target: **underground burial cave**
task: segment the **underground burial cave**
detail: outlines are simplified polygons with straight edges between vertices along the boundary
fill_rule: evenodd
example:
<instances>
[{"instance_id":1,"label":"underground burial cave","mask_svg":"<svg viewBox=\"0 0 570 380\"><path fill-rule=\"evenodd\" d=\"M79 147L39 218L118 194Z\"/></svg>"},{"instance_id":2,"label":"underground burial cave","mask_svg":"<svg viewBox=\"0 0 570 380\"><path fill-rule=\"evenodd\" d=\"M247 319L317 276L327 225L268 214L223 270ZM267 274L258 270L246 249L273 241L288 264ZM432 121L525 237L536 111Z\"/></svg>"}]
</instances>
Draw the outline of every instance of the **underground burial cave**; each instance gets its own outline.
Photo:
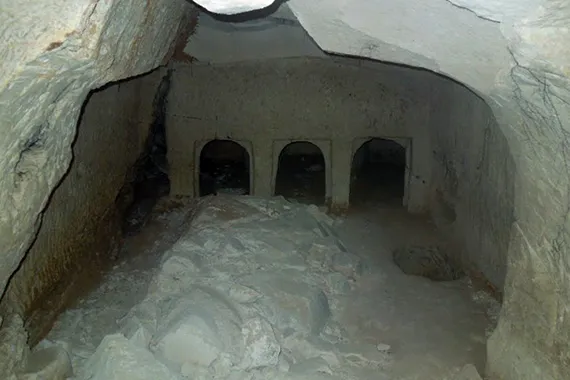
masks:
<instances>
[{"instance_id":1,"label":"underground burial cave","mask_svg":"<svg viewBox=\"0 0 570 380\"><path fill-rule=\"evenodd\" d=\"M340 114L354 115L363 100L374 102L376 99L384 99L384 108L372 107L378 119L384 117L387 122L384 131L379 125L376 133L381 135L394 135L396 133L414 136L418 132L414 125L416 118L421 117L407 104L417 104L421 98L420 95L405 88L387 88L388 79L404 69L404 72L409 69L380 63L369 63L371 65L368 69L362 69L362 61L347 57L312 58L308 59L266 60L266 61L257 61L240 65L244 78L250 77L254 71L259 78L265 68L267 76L264 83L281 89L283 79L272 75L276 65L282 70L286 70L288 84L298 83L298 88L302 87L307 94L308 98L322 102L337 102L335 107L346 107L339 110L339 115L329 115L330 120L338 120L339 128L333 129L329 139L315 139L310 136L305 137L314 142L290 142L286 134L291 132L291 128L277 130L278 125L299 125L299 120L291 119L291 115L296 115L297 112L283 112L284 120L273 119L275 132L283 134L276 137L275 144L266 144L267 135L250 127L242 131L237 127L231 130L222 130L228 124L224 118L239 120L240 115L250 112L244 104L239 104L233 108L227 104L224 107L227 110L225 115L217 115L218 127L211 120L208 123L213 128L207 129L187 123L175 123L173 120L180 120L180 110L202 110L206 115L199 116L198 120L209 120L207 113L211 110L199 104L189 107L188 105L205 98L209 102L205 88L201 98L193 98L187 94L180 94L179 91L185 89L185 76L189 67L184 65L161 69L146 76L123 82L105 88L92 94L86 105L84 113L79 124L78 135L74 145L75 161L68 176L66 176L54 194L55 202L50 204L46 211L46 225L49 225L50 215L58 215L60 207L58 204L69 203L69 191L65 189L75 181L81 183L86 180L98 182L97 178L78 175L76 178L75 174L81 167L75 163L96 166L102 163L97 149L85 149L91 146L93 129L89 128L92 124L102 128L109 124L101 123L101 118L120 117L115 123L124 123L125 131L133 134L141 145L132 148L131 157L125 159L122 176L125 177L125 170L128 173L128 163L131 160L135 162L135 168L141 169L131 174L127 174L127 179L134 178L133 185L118 186L116 191L120 194L121 205L129 200L135 201L138 197L137 194L143 194L142 203L134 203L125 210L140 210L137 206L140 205L144 208L147 204L146 201L152 201L151 206L157 204L158 208L165 211L165 203L151 197L164 194L160 188L170 183L180 183L180 179L170 169L182 166L179 156L170 154L171 150L184 149L186 153L181 159L195 157L200 164L195 169L199 176L204 173L204 167L212 167L223 170L227 163L240 162L240 170L236 173L223 171L216 174L213 170L210 180L221 180L227 177L231 179L231 174L246 174L239 183L242 187L253 181L255 189L255 182L260 176L255 165L251 166L253 170L247 175L248 162L259 162L260 146L272 145L274 149L265 158L274 169L275 191L279 190L277 178L281 169L283 170L283 154L294 156L292 162L295 164L309 161L300 167L312 175L316 172L320 173L322 189L327 187L324 185L333 183L330 194L335 195L351 187L350 176L353 171L366 179L375 170L379 170L373 173L379 179L389 178L393 174L385 169L388 167L397 172L397 192L392 192L392 189L380 194L382 196L369 198L366 207L376 212L379 210L380 220L374 220L374 223L386 227L386 223L382 219L394 222L397 219L410 223L410 220L406 221L405 210L401 206L406 206L406 209L417 213L427 205L421 203L425 197L426 174L428 171L425 165L414 165L412 147L415 147L416 159L422 158L422 153L430 153L430 149L420 138L417 144L411 145L411 138L372 139L359 137L357 126L364 128L368 125L364 121L359 122L351 118L352 128L343 130L340 127L346 121L338 119ZM338 250L341 251L332 257L330 270L353 281L363 275L360 259L349 252L358 252L366 256L362 246L355 245L350 236L358 230L369 231L372 234L370 226L360 226L356 223L349 228L347 224L342 228L352 232L349 236L343 236L343 231L335 231L336 227L318 223L313 226L329 237L338 235L341 240L334 240L334 245L327 248L328 255ZM420 275L437 280L456 280L456 271L448 269L448 264L442 273L441 266L435 268L440 271L435 273L430 269L431 262L439 265L448 261L444 256L439 255L437 250L422 248L420 251L420 258L429 260L429 263L420 262L420 266L413 264L418 262L417 250L404 248L404 255L397 255L395 260L405 273ZM310 313L316 313L313 321L305 321L300 325L295 326L298 330L304 323L317 323L321 327L324 321L332 321L332 316L342 320L342 314L334 303L340 301L338 297L350 288L350 282L337 284L335 281L339 280L335 277L324 280L332 288L326 293L316 293L315 304L309 303L311 310L306 310ZM65 341L75 334L65 328L73 324L67 318L76 318L78 312L81 316L82 322L76 325L83 329L89 331L100 325L100 320L105 321L110 315L102 315L92 309L80 306L71 309L59 317L53 330L48 335L50 341ZM417 87L424 87L425 81L435 80L440 85L459 89L467 101L473 101L478 107L472 106L474 114L490 116L483 102L466 89L451 81L441 78L427 72L417 71ZM195 233L202 229L198 222L193 223L193 228L188 236L176 229L181 227L171 217L166 217L175 227L166 234L170 237L161 245L167 252L151 249L152 252L145 252L150 258L146 265L161 265L152 259L162 255L167 258L170 256L167 245L173 243L178 239L178 246ZM135 223L131 223L131 211L128 212L127 249L121 250L121 255L124 258L129 256L133 246L139 249L149 249L136 241L143 240L146 235L148 241L148 229L141 231L145 221L149 224L148 218L141 223L135 218ZM148 267L144 276L138 275L138 281L132 278L132 272L138 273L140 267L136 267L136 270L128 271L123 269L120 276L113 272L110 278L121 278L123 275L132 280L124 291L132 295L129 301L121 300L121 307L118 309L128 314L129 306L136 306L132 303L140 297L132 294L133 288L139 291L149 281ZM417 226L414 230L377 231L378 235L388 235L392 237L384 241L376 241L368 247L376 247L374 244L385 246L384 249L388 250L403 243L396 236L405 238L405 243L412 239L408 235L430 235L424 231L425 227ZM53 298L48 302L38 297L44 307L31 310L32 317L28 318L26 327L30 331L33 340L41 338L41 331L38 331L38 327L47 314L59 309L54 309ZM120 284L111 280L112 286L105 282L92 294L97 295L83 303L99 305L98 308L105 309L104 304L116 304L118 300L105 297L104 289L110 286L115 290L123 289ZM228 70L228 67L212 67L210 64L202 67L196 62L191 67L193 73L199 76L208 78L208 86L216 82L216 75L224 78L224 70ZM105 367L98 362L103 359L95 352L91 361L99 365L84 363L73 352L82 351L86 347L78 348L77 342L69 342L74 348L70 349L75 360L73 366L83 371L98 371ZM293 224L296 228L301 227L311 231L312 217L324 218L324 214L307 214L304 208L294 208ZM207 197L202 206L178 209L178 218L181 214L186 215L181 221L187 223L192 214L192 210L207 219L213 216L206 217L212 211L213 206ZM8 294L13 300L23 302L25 299L17 298L23 294L18 292L23 284L26 286L25 270L16 274L15 281L9 287ZM269 230L262 229L264 236L271 233L293 237L303 232L292 229L285 222L287 218ZM350 163L342 173L346 176L343 181L338 181L336 185L329 178L340 174L332 163L335 161L330 158L345 157ZM347 93L343 90L347 85L342 80L336 79L336 81L329 78L345 78L345 80L361 90L362 93L370 96L365 98L362 95L351 102L346 100ZM472 325L477 326L478 333L484 332L482 321L472 316L469 311L466 315L462 313L469 308L469 304L461 303L461 307L457 308L459 315L463 316L456 319L463 320L464 317L473 322ZM229 212L231 223L236 226L235 218L245 211L240 209L236 204L227 204L222 201L217 207ZM41 255L34 252L43 246L35 244L24 263L24 269L39 265L37 257ZM257 236L247 236L239 238L233 235L230 240L236 242L237 247L244 247L252 243L259 244ZM337 136L339 133L354 134L349 140L352 140L349 150L339 150L335 142L344 141L345 136L340 139ZM279 216L279 209L288 210L290 207L271 200L265 207L269 207L270 215ZM215 190L221 194L236 188L232 181L219 181L214 183L218 187ZM400 317L400 323L391 321L392 331L401 331L402 334L411 322ZM264 109L271 110L282 106L282 99L277 98L269 100L270 98L264 100ZM135 100L131 110L135 114L131 116L137 121L131 124L128 113L117 111L124 108L122 102ZM423 180L407 184L409 196L408 203L402 201L406 178L410 179L415 175ZM99 134L96 136L105 141L108 138L121 145L121 139L118 139L115 131L107 129L107 134ZM357 309L362 313L377 313L364 305L351 305L340 309ZM315 79L314 69L317 68L319 72L327 73L327 88L322 87L320 78ZM395 297L401 301L407 299L405 303L407 309L410 304L418 304L416 297L411 300L398 294L399 290L394 288ZM96 333L92 337L84 337L94 349L104 333ZM104 167L107 176L114 166L116 169L118 157L109 157L110 161ZM460 335L456 330L458 327L448 329L447 334L459 336L459 341L464 339L464 334L472 331L466 328ZM306 101L302 101L297 104L289 102L288 105L294 111L306 108ZM447 299L448 295L419 293L426 299L436 298ZM217 135L233 135L237 142L217 139ZM287 251L291 242L278 243L274 248ZM470 350L481 351L483 338L475 347L468 344L464 346ZM77 274L81 275L81 259L85 260L85 257L77 258L72 264L77 265ZM108 337L102 347L119 344L113 337ZM97 111L105 109L109 111L108 103L116 107L112 113L101 115ZM209 247L213 244L216 245L221 240L214 238L215 234L208 238L208 242L205 243ZM449 304L436 309L440 311L445 310L445 315L459 316L450 312ZM49 236L50 230L40 229L39 239L37 241L42 241L42 237ZM400 271L392 271L390 275L402 282ZM147 114L139 112L141 104L153 111ZM236 272L242 275L252 268L236 268ZM481 371L482 363L481 362L481 352L477 356L480 359L474 360ZM155 217L154 223L165 217L164 211ZM192 171L185 172L183 180L192 178ZM453 363L457 364L465 357L456 355ZM429 240L419 241L420 247L433 242ZM242 84L240 91L253 91L247 86ZM195 90L202 91L199 81L195 81ZM256 225L264 221L255 219L248 226ZM286 255L294 260L296 254L294 250ZM253 196L266 198L269 194L258 193ZM132 93L143 94L144 98L136 99ZM372 277L382 278L381 272L374 272ZM403 363L398 363L395 368L402 372ZM367 184L359 187L369 193L375 193L366 188ZM168 165L162 163L165 153L168 159ZM231 227L219 227L233 234ZM270 328L277 330L282 327L277 323ZM314 104L315 111L323 107L321 104ZM151 126L146 133L138 128ZM242 120L243 125L251 125L250 120ZM336 83L337 89L332 93L330 87ZM406 351L406 356L415 355L413 351ZM347 326L354 325L354 321L346 321ZM256 261L263 262L263 256L256 258ZM394 205L399 206L396 212L391 209ZM272 256L279 251L268 250ZM432 316L430 319L441 320L441 316L437 317ZM92 249L95 246L90 246L90 253L97 255ZM383 266L393 267L393 264L383 263ZM286 289L289 285L281 284L278 286ZM375 317L371 316L368 319L379 319L378 313ZM388 106L405 105L395 109ZM275 240L267 242L269 245L276 244ZM141 152L137 160L134 152ZM278 261L274 264L278 269L281 264ZM56 298L63 299L56 290ZM63 295L69 297L77 296L69 293ZM93 265L87 266L87 270L93 270ZM149 192L147 185L156 190ZM206 73L199 72L205 68L209 70ZM295 297L305 297L302 292ZM383 318L389 319L394 316L386 315ZM168 172L169 178L161 179ZM331 125L328 120L321 124ZM224 226L222 219L218 221L221 226ZM210 261L214 252L209 252ZM245 256L242 257L246 264L248 261ZM391 339L402 339L402 335ZM311 245L320 246L314 242L309 243ZM444 257L443 261L433 259ZM124 331L128 336L133 332ZM303 284L303 279L295 279ZM348 94L349 99L356 96ZM315 213L316 209L307 208ZM397 309L402 312L401 304ZM248 201L256 205L255 200ZM378 204L381 207L378 210L375 209ZM298 249L307 249L305 245ZM307 259L310 263L313 259L309 257ZM79 284L76 282L73 284L76 288ZM409 283L402 288L412 286ZM451 363L446 363L446 370ZM354 297L355 300L362 299L356 296ZM166 261L161 268L165 269ZM154 353L158 348L153 346ZM238 68L230 66L234 71ZM120 319L118 314L114 320ZM440 376L433 372L432 376ZM185 277L194 278L189 274ZM287 342L282 343L286 348ZM263 272L255 269L254 272ZM427 315L421 310L418 312ZM150 215L152 229L152 216ZM214 375L221 376L219 372ZM223 83L227 88L228 83ZM103 224L106 220L99 221ZM299 169L299 165L293 169ZM446 188L440 188L445 192ZM280 218L274 218L279 222ZM387 295L387 299L393 299ZM122 350L128 350L125 346ZM284 310L278 312L283 314ZM287 94L283 94L285 99ZM249 106L256 107L255 104ZM195 151L190 148L195 147ZM388 205L388 209L383 208ZM128 191L132 187L131 192Z\"/></svg>"},{"instance_id":2,"label":"underground burial cave","mask_svg":"<svg viewBox=\"0 0 570 380\"><path fill-rule=\"evenodd\" d=\"M275 180L275 195L281 195L287 199L305 202L311 204L323 205L325 201L326 187L326 182L325 159L319 147L309 142L297 141L286 145L281 151L278 156L277 169Z\"/></svg>"},{"instance_id":3,"label":"underground burial cave","mask_svg":"<svg viewBox=\"0 0 570 380\"><path fill-rule=\"evenodd\" d=\"M481 96L491 108L494 118L481 100L467 100L461 87L422 86L418 92L433 103L423 105L424 119L418 111L414 125L430 124L428 140L439 149L412 156L412 170L422 169L413 160L428 160L427 176L410 173L415 182L429 180L429 186L410 185L407 208L412 212L427 207L442 230L457 238L471 261L495 284L505 291L500 321L488 344L488 373L493 379L564 379L568 371L568 330L566 312L569 286L565 215L567 210L566 133L569 117L567 62L568 8L563 2L511 4L484 5L479 2L459 1L422 4L413 1L356 3L341 11L335 2L309 3L293 0L287 4L317 44L325 50L424 67L460 80ZM63 8L54 3L15 6L1 14L1 24L27 33L9 33L3 45L7 59L2 62L2 119L7 127L0 143L5 158L0 162L4 173L0 194L3 216L0 222L0 240L5 250L0 267L3 289L19 265L24 286L13 288L25 299L36 294L26 292L31 273L44 273L49 264L65 269L67 258L49 253L63 250L35 248L46 255L28 254L20 266L21 260L28 247L56 240L58 244L75 240L60 234L74 224L86 228L85 221L104 221L113 198L99 199L95 194L117 194L127 170L143 148L149 118L133 104L131 113L114 126L131 134L123 139L132 143L119 174L105 164L82 165L78 156L49 202L48 197L68 168L80 107L89 90L115 80L143 73L161 64L175 35L184 28L187 3L161 0L146 7L116 0L91 9L93 3ZM352 147L333 141L327 154L332 160L326 192L333 204L347 204L350 192L341 180L349 178ZM184 194L188 188L185 161L177 159L178 151L169 144L174 193ZM273 149L267 144L255 152L252 168L262 178L272 178ZM220 77L253 69L270 75L271 63L257 65L230 64L219 68L213 79L226 84ZM3 314L3 338L20 329L18 320ZM252 194L271 194L271 181L253 180ZM327 63L310 60L315 72L327 73ZM222 86L208 90L195 78L205 96L222 93ZM400 70L398 80L405 85L415 74ZM232 12L232 4L218 2L216 10ZM291 70L303 60L291 60L279 69ZM138 84L153 94L158 82ZM107 178L106 183L93 185L84 178ZM443 112L432 106L440 101L451 111ZM352 124L371 123L353 114ZM377 24L376 14L388 15L385 23ZM431 34L422 30L424 25L437 25ZM250 100L264 89L250 88ZM90 169L98 169L106 175L84 174ZM100 145L122 141L114 136ZM97 219L88 205L98 205ZM124 91L115 88L116 97L126 96ZM41 28L49 19L53 29ZM81 142L80 125L75 148ZM371 106L359 112L370 115ZM150 99L142 95L139 106ZM251 105L250 111L259 111L258 105ZM5 367L18 365L16 358ZM469 41L476 34L481 42ZM119 124L141 127L128 129Z\"/></svg>"}]
</instances>

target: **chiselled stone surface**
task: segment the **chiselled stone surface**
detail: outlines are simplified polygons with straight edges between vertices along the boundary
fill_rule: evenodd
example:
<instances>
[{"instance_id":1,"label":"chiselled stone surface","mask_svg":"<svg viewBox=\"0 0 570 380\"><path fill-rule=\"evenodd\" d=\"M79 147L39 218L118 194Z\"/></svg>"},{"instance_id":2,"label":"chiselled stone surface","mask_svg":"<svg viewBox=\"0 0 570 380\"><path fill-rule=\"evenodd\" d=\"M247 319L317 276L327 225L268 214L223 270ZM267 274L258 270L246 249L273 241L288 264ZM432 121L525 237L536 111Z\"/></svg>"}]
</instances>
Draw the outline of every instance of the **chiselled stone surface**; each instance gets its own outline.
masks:
<instances>
[{"instance_id":1,"label":"chiselled stone surface","mask_svg":"<svg viewBox=\"0 0 570 380\"><path fill-rule=\"evenodd\" d=\"M4 128L0 140L0 170L3 174L0 180L0 242L4 253L0 261L0 289L4 290L7 280L18 264L39 224L38 216L52 190L69 166L71 158L71 145L83 102L88 92L109 82L149 71L161 63L167 55L180 23L184 19L188 3L182 0L165 0L146 4L131 0L110 1L76 1L72 3L61 1L43 1L26 4L0 1L0 28L2 59L0 66L0 119Z\"/></svg>"},{"instance_id":2,"label":"chiselled stone surface","mask_svg":"<svg viewBox=\"0 0 570 380\"><path fill-rule=\"evenodd\" d=\"M89 91L113 81L144 73L158 66L169 54L171 44L185 18L189 5L181 0L142 3L130 0L110 1L44 1L29 3L0 2L0 50L3 58L0 64L0 122L2 129L0 140L0 170L3 174L0 179L0 244L3 248L0 260L0 294L4 294L8 280L20 262L41 222L40 213L45 206L53 190L69 167L72 155L71 146L84 101ZM3 357L0 366L4 377L9 378L17 368L12 363L22 361L23 352L11 350L11 357ZM9 347L20 346L18 336L13 334L1 334L0 345Z\"/></svg>"}]
</instances>

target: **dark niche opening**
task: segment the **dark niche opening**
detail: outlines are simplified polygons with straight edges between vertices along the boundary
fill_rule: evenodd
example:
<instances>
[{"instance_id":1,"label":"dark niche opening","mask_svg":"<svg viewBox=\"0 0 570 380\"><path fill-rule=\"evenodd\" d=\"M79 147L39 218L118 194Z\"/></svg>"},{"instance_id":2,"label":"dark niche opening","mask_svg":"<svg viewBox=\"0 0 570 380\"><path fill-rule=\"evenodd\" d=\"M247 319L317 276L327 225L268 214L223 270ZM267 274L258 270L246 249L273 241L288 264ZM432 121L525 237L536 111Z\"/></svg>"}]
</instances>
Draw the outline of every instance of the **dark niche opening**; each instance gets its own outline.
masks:
<instances>
[{"instance_id":1,"label":"dark niche opening","mask_svg":"<svg viewBox=\"0 0 570 380\"><path fill-rule=\"evenodd\" d=\"M361 145L354 155L352 164L351 177L350 205L362 205L376 203L402 205L405 187L406 163L406 149L401 145L393 140L378 138L374 138Z\"/></svg>"},{"instance_id":2,"label":"dark niche opening","mask_svg":"<svg viewBox=\"0 0 570 380\"><path fill-rule=\"evenodd\" d=\"M209 142L203 147L200 154L199 191L200 196L213 195L222 193L240 195L250 195L250 156L246 149L237 142L229 140L221 140L217 139Z\"/></svg>"},{"instance_id":3,"label":"dark niche opening","mask_svg":"<svg viewBox=\"0 0 570 380\"><path fill-rule=\"evenodd\" d=\"M166 111L166 100L170 85L171 71L167 71L159 86L153 102L153 122L151 126L145 149L133 167L126 182L117 198L117 207L124 217L123 224L123 234L127 236L137 234L150 218L152 210L160 198L168 195L170 191L169 171L167 157L167 144L165 123Z\"/></svg>"},{"instance_id":4,"label":"dark niche opening","mask_svg":"<svg viewBox=\"0 0 570 380\"><path fill-rule=\"evenodd\" d=\"M312 143L308 142L294 142L289 144L281 151L278 161L278 167L275 184L275 195L280 195L289 200L294 200L301 203L315 204L319 205L324 204L326 193L326 172L325 160L322 152L319 147Z\"/></svg>"}]
</instances>

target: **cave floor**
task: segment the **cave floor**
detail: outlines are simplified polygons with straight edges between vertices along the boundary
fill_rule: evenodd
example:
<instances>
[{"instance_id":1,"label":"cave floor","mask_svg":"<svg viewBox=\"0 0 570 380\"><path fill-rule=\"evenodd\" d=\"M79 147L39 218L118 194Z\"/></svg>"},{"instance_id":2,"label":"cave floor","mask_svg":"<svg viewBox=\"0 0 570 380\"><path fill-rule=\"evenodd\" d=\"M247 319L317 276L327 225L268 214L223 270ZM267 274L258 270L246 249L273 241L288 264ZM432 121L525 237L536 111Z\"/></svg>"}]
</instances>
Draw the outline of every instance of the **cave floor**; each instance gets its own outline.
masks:
<instances>
[{"instance_id":1,"label":"cave floor","mask_svg":"<svg viewBox=\"0 0 570 380\"><path fill-rule=\"evenodd\" d=\"M101 371L129 371L127 364L118 369L105 361L100 344L105 335L121 332L135 344L150 348L158 362L167 363L169 369L195 379L444 379L455 369L471 362L482 374L485 362L485 341L493 326L499 305L467 279L450 282L433 282L424 278L405 275L392 261L391 250L403 244L432 244L439 239L434 227L423 218L408 215L402 207L366 203L343 216L332 218L320 212L317 207L289 203L281 198L219 196L202 198L201 204L166 201L159 202L150 220L139 234L126 239L121 257L99 286L60 315L41 347L52 342L63 342L70 352L77 379L86 379L98 372L99 378L105 378ZM216 327L198 332L188 314L197 314ZM182 364L170 345L187 353ZM177 334L188 338L182 343L170 339ZM192 353L192 347L200 347L197 353Z\"/></svg>"}]
</instances>

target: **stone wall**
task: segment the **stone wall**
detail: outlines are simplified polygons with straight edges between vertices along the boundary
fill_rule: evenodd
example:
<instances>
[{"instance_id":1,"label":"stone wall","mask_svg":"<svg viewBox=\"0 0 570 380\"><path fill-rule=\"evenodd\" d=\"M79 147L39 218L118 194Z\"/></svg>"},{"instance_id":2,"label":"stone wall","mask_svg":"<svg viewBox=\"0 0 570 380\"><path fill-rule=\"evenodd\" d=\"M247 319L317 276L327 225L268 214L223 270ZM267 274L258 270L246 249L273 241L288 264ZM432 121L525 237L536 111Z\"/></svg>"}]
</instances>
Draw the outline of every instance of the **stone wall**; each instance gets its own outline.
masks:
<instances>
[{"instance_id":1,"label":"stone wall","mask_svg":"<svg viewBox=\"0 0 570 380\"><path fill-rule=\"evenodd\" d=\"M570 312L568 301L570 297L570 225L567 220L570 207L570 161L569 157L570 137L570 78L557 74L553 67L531 67L521 61L519 66L513 68L509 76L512 91L510 99L502 92L493 96L497 103L491 103L507 136L517 166L513 174L515 193L515 218L511 227L504 301L498 326L488 343L488 366L490 375L500 379L532 380L537 379L552 380L565 379L570 371Z\"/></svg>"},{"instance_id":2,"label":"stone wall","mask_svg":"<svg viewBox=\"0 0 570 380\"><path fill-rule=\"evenodd\" d=\"M263 196L273 195L278 158L282 148L294 141L307 141L315 143L321 149L328 167L326 195L334 205L341 206L348 204L352 156L361 144L372 137L409 137L416 140L409 178L408 210L415 212L427 211L430 176L430 151L427 104L395 76L395 68L385 65L373 68L360 66L358 61L346 58L292 58L280 60L265 60L231 64L176 66L173 76L167 111L167 133L172 194L196 195L196 175L200 148L204 142L215 138L232 139L252 148L253 194Z\"/></svg>"},{"instance_id":3,"label":"stone wall","mask_svg":"<svg viewBox=\"0 0 570 380\"><path fill-rule=\"evenodd\" d=\"M69 167L71 159L71 147L82 105L89 91L106 83L146 72L161 64L172 52L172 43L188 13L190 5L185 0L163 0L145 3L133 0L67 2L42 0L31 3L3 3L0 18L1 49L3 58L0 64L0 119L4 128L0 138L0 170L3 174L0 178L0 245L3 249L0 259L0 288L3 294L7 283L30 245L40 224L39 214L44 209L53 190Z\"/></svg>"},{"instance_id":4,"label":"stone wall","mask_svg":"<svg viewBox=\"0 0 570 380\"><path fill-rule=\"evenodd\" d=\"M80 286L77 282L90 275L96 278L100 270L111 261L108 256L118 248L120 236L120 213L115 204L116 197L128 176L130 169L144 149L153 117L153 99L163 72L159 70L149 75L109 86L90 94L78 126L76 140L73 145L73 161L69 171L55 190L44 212L42 223L37 236L20 267L11 280L2 303L3 310L10 308L25 316L32 341L46 328L69 299L66 299L69 285ZM49 296L54 290L61 295L56 298Z\"/></svg>"},{"instance_id":5,"label":"stone wall","mask_svg":"<svg viewBox=\"0 0 570 380\"><path fill-rule=\"evenodd\" d=\"M330 146L330 153L322 149L330 169L328 184L333 200L344 201L348 195L352 159L359 146L370 137L388 137L411 138L410 210L431 211L439 226L455 238L464 259L500 289L504 281L510 230L514 215L514 186L511 174L515 169L510 151L489 107L482 99L460 84L429 72L380 63L362 62L348 58L335 57L327 59L313 58L256 61L236 64L179 66L175 69L167 114L167 133L169 137L169 157L174 192L191 193L193 189L192 179L197 161L196 142L211 139L218 136L252 143L254 194L264 195L276 173L275 160L279 152L271 152L271 147L280 149L290 141L319 141Z\"/></svg>"},{"instance_id":6,"label":"stone wall","mask_svg":"<svg viewBox=\"0 0 570 380\"><path fill-rule=\"evenodd\" d=\"M514 173L516 169L513 157L504 135L499 128L490 108L483 100L456 83L449 81L439 85L433 92L430 122L432 140L433 184L433 216L439 227L455 240L463 250L464 258L485 275L497 289L502 289L506 273L507 257L511 226L514 220Z\"/></svg>"}]
</instances>

